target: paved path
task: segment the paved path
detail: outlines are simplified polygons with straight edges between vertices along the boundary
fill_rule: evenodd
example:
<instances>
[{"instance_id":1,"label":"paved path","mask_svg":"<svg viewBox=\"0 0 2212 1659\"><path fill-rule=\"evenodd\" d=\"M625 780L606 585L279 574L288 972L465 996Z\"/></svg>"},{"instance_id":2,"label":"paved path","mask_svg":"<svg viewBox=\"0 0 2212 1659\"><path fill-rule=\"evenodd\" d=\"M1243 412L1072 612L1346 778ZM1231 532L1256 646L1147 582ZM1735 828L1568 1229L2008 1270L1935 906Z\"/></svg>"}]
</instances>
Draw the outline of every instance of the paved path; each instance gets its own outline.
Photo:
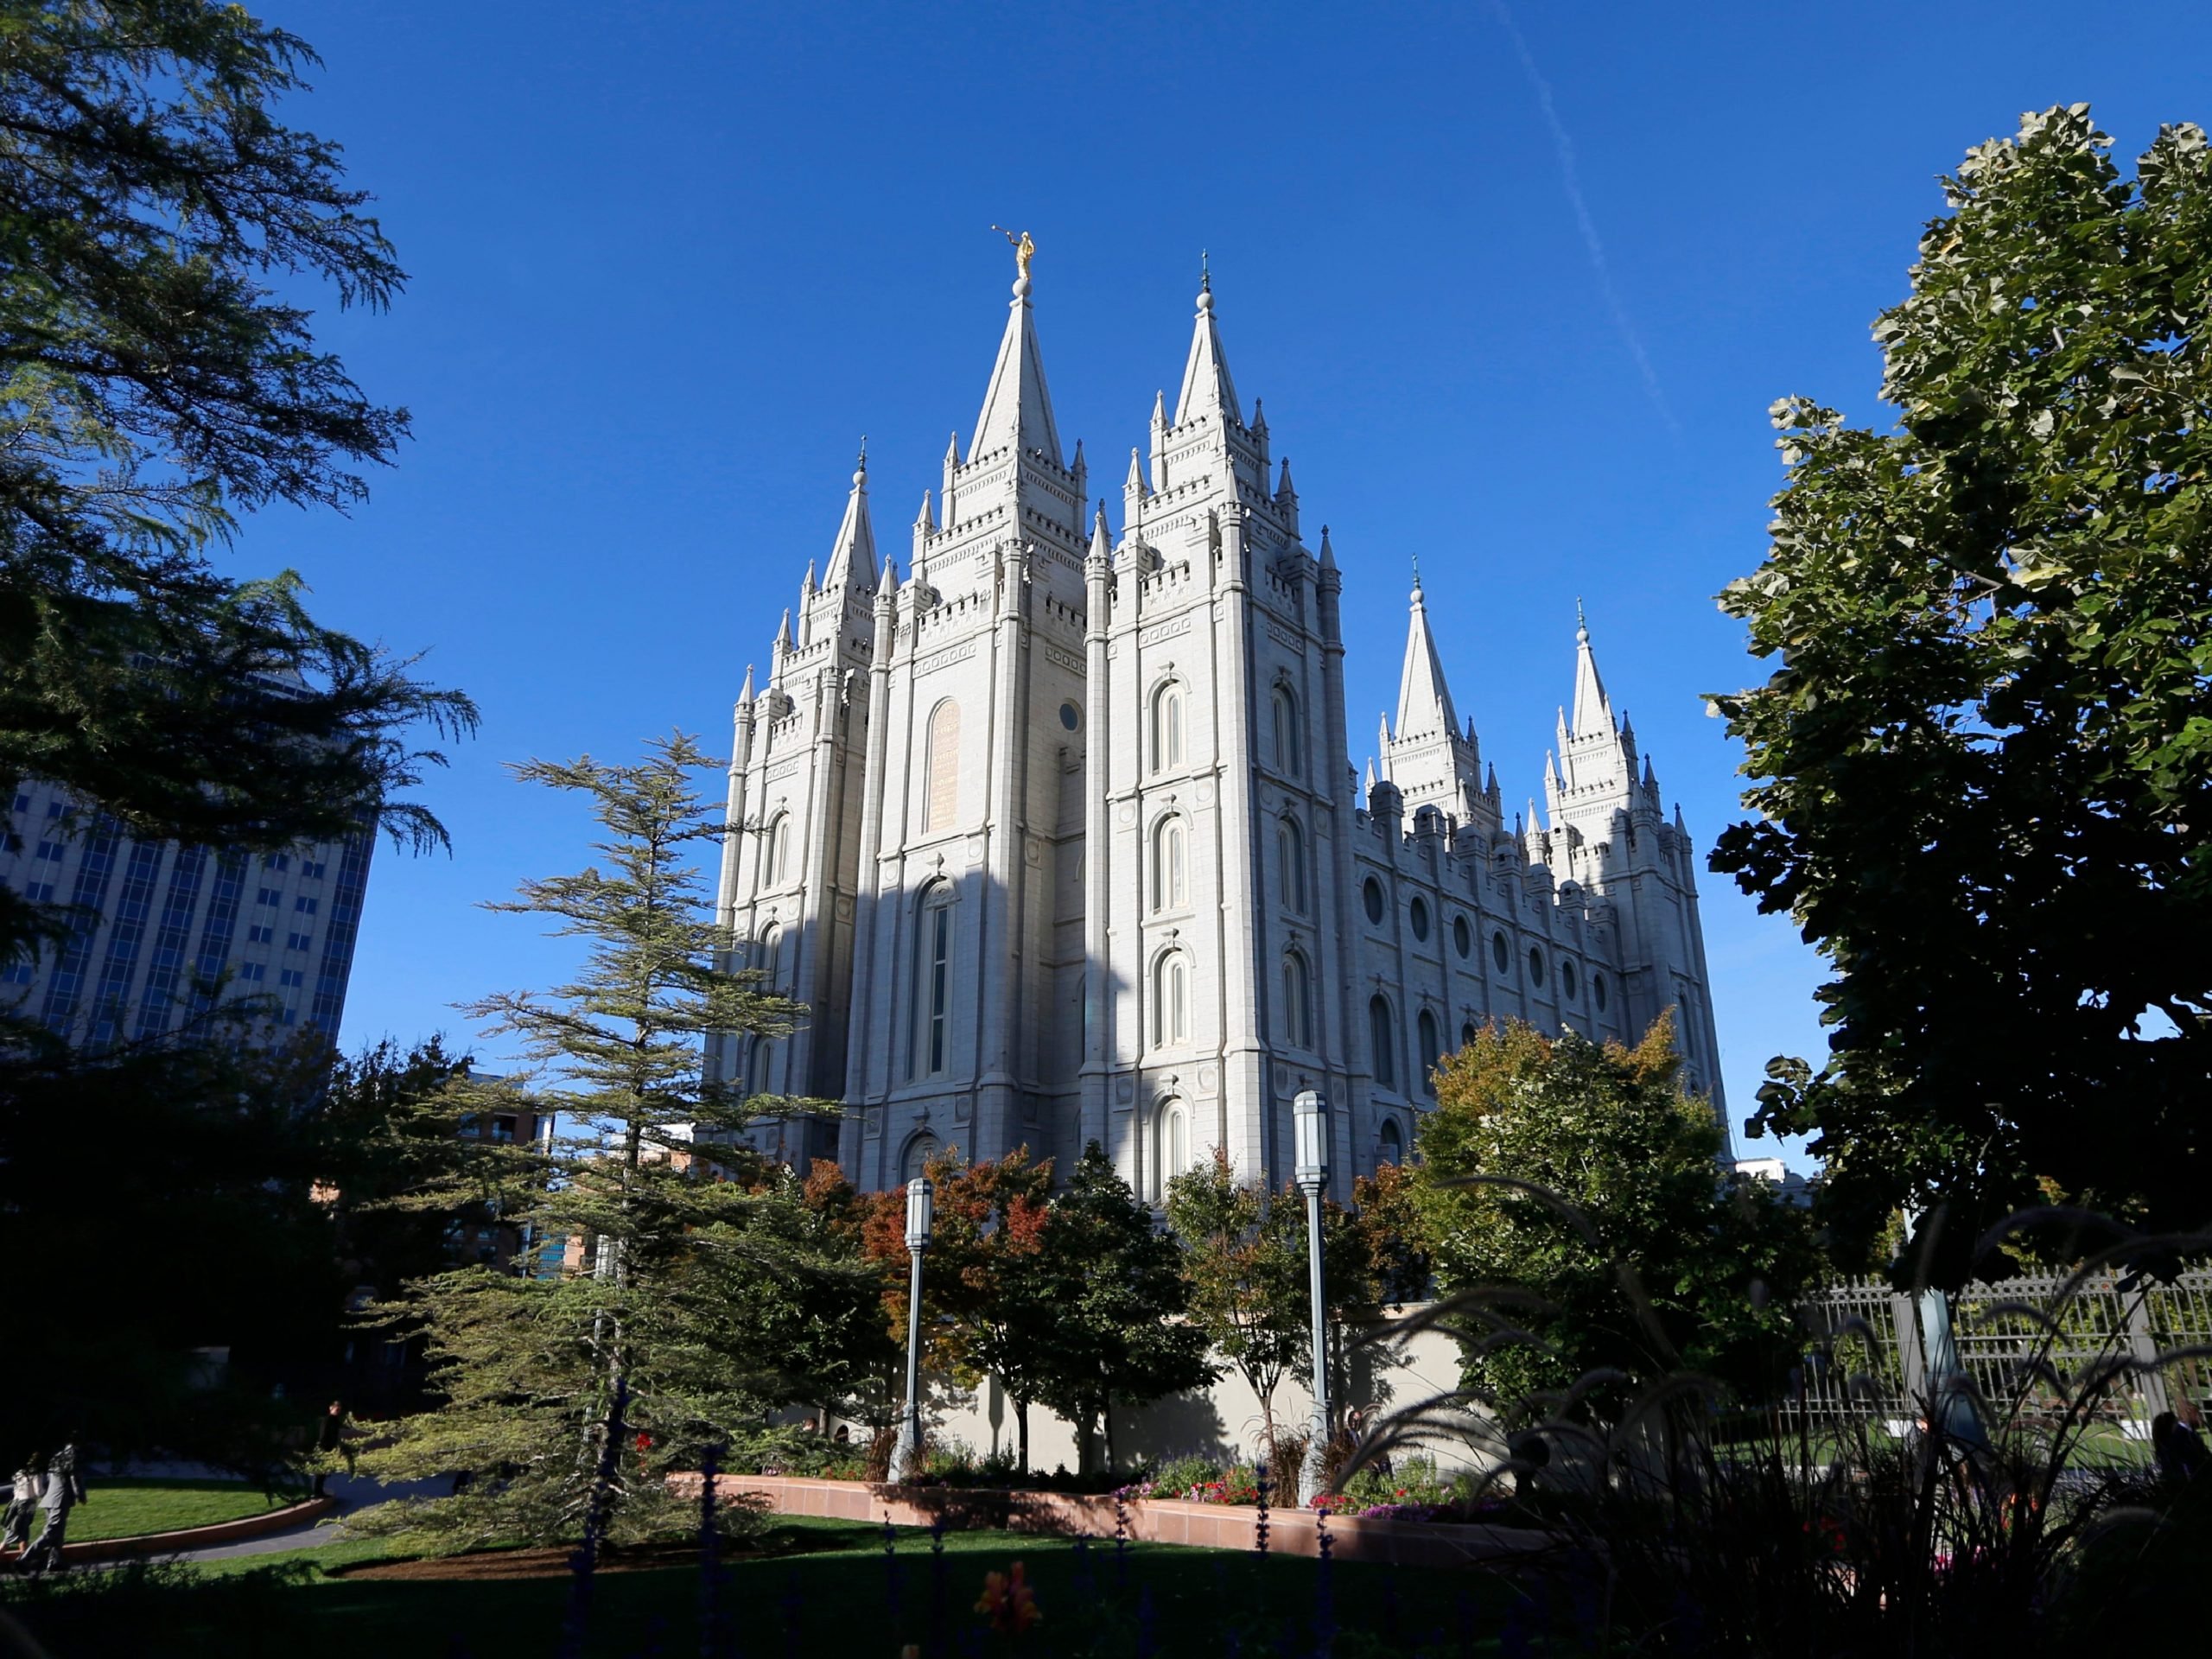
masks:
<instances>
[{"instance_id":1,"label":"paved path","mask_svg":"<svg viewBox=\"0 0 2212 1659\"><path fill-rule=\"evenodd\" d=\"M325 1491L340 1502L336 1513L257 1538L174 1552L159 1559L185 1561L217 1560L277 1554L339 1541L346 1538L345 1520L347 1514L393 1497L443 1496L449 1487L445 1479L387 1484L360 1477L333 1475L327 1483ZM186 1464L134 1464L126 1471L134 1475L235 1479L234 1476L207 1466ZM118 1563L102 1562L98 1567L112 1567Z\"/></svg>"}]
</instances>

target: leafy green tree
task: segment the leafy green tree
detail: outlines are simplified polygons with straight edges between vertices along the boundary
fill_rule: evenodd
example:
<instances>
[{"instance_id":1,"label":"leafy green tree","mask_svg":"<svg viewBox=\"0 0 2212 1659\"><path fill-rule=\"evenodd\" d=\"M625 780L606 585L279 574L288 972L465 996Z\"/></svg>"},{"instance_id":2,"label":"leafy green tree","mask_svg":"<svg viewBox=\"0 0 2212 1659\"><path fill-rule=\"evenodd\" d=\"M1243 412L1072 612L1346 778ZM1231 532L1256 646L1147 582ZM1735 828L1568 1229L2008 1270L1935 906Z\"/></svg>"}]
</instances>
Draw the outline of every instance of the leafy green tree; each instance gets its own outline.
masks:
<instances>
[{"instance_id":1,"label":"leafy green tree","mask_svg":"<svg viewBox=\"0 0 2212 1659\"><path fill-rule=\"evenodd\" d=\"M63 784L143 837L264 849L346 835L377 820L419 846L444 839L426 806L397 798L437 755L410 747L408 728L423 721L448 734L474 728L469 701L415 679L409 664L311 620L296 575L238 583L215 570L207 554L235 532L238 514L273 502L346 508L366 493L359 467L389 462L408 428L405 412L377 406L312 338L309 311L276 291L298 281L325 283L344 306L385 307L404 278L360 191L345 183L335 144L280 122L275 109L315 60L304 41L213 0L54 0L0 10L0 778L36 776ZM42 918L0 890L0 951L22 950Z\"/></svg>"},{"instance_id":2,"label":"leafy green tree","mask_svg":"<svg viewBox=\"0 0 2212 1659\"><path fill-rule=\"evenodd\" d=\"M1260 1402L1268 1461L1273 1465L1276 1446L1274 1396L1286 1374L1310 1367L1312 1352L1310 1282L1303 1211L1295 1197L1273 1198L1259 1185L1238 1180L1225 1153L1217 1147L1212 1160L1170 1179L1166 1196L1165 1214L1183 1253L1183 1270L1189 1286L1188 1318L1223 1361L1245 1382Z\"/></svg>"},{"instance_id":3,"label":"leafy green tree","mask_svg":"<svg viewBox=\"0 0 2212 1659\"><path fill-rule=\"evenodd\" d=\"M480 1267L444 1272L419 1283L390 1314L424 1330L442 1406L404 1423L391 1445L364 1459L384 1475L413 1479L456 1469L470 1478L454 1497L403 1507L385 1519L462 1548L498 1537L559 1539L594 1524L618 1542L692 1524L657 1478L671 1464L690 1464L709 1444L737 1445L786 1394L783 1367L764 1357L748 1329L711 1307L734 1262L766 1275L788 1270L788 1253L766 1245L762 1211L783 1200L761 1192L757 1159L733 1141L766 1109L827 1110L827 1103L748 1100L702 1067L704 1036L716 1031L787 1036L803 1009L760 988L757 971L725 969L693 855L726 833L694 782L710 761L683 733L655 742L637 765L528 762L518 775L582 797L604 833L594 848L604 861L576 874L525 881L519 899L491 907L552 918L555 934L584 940L585 958L574 980L547 991L492 995L470 1007L546 1071L531 1097L582 1130L546 1147L508 1147L511 1193L535 1236L572 1243L570 1271L522 1277ZM466 1081L448 1090L463 1110L481 1108Z\"/></svg>"},{"instance_id":4,"label":"leafy green tree","mask_svg":"<svg viewBox=\"0 0 2212 1659\"><path fill-rule=\"evenodd\" d=\"M1755 818L1723 833L1713 861L1770 911L1788 911L1835 969L1820 994L1831 1037L1822 1065L1777 1060L1751 1130L1809 1134L1829 1170L1821 1199L1840 1236L1870 1241L1893 1210L1948 1206L1936 1277L1955 1285L1986 1227L2050 1192L2165 1230L2212 1222L2212 961L2196 944L2212 926L2212 153L2196 125L2166 126L2125 176L2082 105L2024 117L2018 136L1971 149L1922 238L1909 296L1875 322L1895 427L1878 432L1800 397L1774 406L1786 473L1764 563L1721 596L1773 673L1761 687L1711 700L1745 747Z\"/></svg>"},{"instance_id":5,"label":"leafy green tree","mask_svg":"<svg viewBox=\"0 0 2212 1659\"><path fill-rule=\"evenodd\" d=\"M1634 1049L1597 1044L1571 1031L1551 1039L1524 1023L1487 1028L1439 1070L1437 1109L1421 1122L1412 1192L1439 1278L1468 1333L1468 1382L1510 1409L1606 1367L1624 1374L1628 1388L1687 1371L1712 1376L1754 1402L1772 1398L1795 1356L1794 1301L1818 1265L1807 1219L1759 1181L1727 1172L1718 1160L1724 1135L1707 1101L1681 1094L1670 1020L1662 1017ZM1595 1389L1586 1403L1602 1414L1624 1397L1620 1387Z\"/></svg>"},{"instance_id":6,"label":"leafy green tree","mask_svg":"<svg viewBox=\"0 0 2212 1659\"><path fill-rule=\"evenodd\" d=\"M1155 1230L1152 1211L1140 1202L1094 1140L1050 1201L1036 1264L1050 1320L1044 1333L1042 1401L1077 1429L1079 1467L1089 1469L1103 1421L1107 1467L1114 1466L1110 1406L1141 1406L1209 1383L1220 1373L1208 1360L1209 1336L1184 1318L1191 1297L1177 1243Z\"/></svg>"}]
</instances>

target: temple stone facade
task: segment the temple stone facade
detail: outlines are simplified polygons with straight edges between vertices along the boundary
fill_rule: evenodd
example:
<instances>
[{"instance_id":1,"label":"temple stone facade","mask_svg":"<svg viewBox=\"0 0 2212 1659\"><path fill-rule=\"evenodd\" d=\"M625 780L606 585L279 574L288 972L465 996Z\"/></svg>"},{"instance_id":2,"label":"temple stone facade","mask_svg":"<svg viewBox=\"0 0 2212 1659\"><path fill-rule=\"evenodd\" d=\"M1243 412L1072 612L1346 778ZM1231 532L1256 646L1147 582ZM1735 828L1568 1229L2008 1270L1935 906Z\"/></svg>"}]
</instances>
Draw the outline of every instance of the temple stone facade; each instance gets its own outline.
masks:
<instances>
[{"instance_id":1,"label":"temple stone facade","mask_svg":"<svg viewBox=\"0 0 2212 1659\"><path fill-rule=\"evenodd\" d=\"M1221 1146L1241 1171L1277 1183L1289 1175L1292 1096L1313 1087L1331 1101L1339 1172L1401 1160L1432 1096L1429 1069L1487 1020L1511 1017L1630 1040L1672 1007L1689 1084L1724 1109L1689 836L1601 681L1586 626L1576 630L1572 707L1562 710L1539 807L1508 817L1470 721L1456 710L1417 580L1397 706L1361 784L1347 742L1338 563L1325 526L1309 545L1295 489L1256 400L1248 416L1230 375L1210 288L1201 294L1178 397L1157 399L1121 490L1118 532L1056 429L1024 270L970 437L954 440L914 521L906 576L876 546L864 459L825 562L811 564L774 640L765 687L748 671L736 710L719 911L739 962L810 1007L805 1028L782 1040L734 1033L711 1045L709 1065L758 1092L841 1100L844 1114L760 1131L789 1158L835 1157L864 1186L897 1184L939 1144L990 1158L1021 1145L1067 1161L1096 1138L1142 1194Z\"/></svg>"}]
</instances>

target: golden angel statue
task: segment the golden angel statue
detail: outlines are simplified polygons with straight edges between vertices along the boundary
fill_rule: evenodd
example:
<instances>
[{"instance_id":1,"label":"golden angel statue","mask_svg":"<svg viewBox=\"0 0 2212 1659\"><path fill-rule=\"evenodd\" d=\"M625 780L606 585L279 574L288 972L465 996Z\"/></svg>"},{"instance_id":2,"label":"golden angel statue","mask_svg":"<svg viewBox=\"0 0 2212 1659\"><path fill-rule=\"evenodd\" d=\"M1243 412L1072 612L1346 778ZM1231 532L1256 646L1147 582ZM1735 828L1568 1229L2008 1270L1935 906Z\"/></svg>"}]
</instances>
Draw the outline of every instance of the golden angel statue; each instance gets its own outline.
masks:
<instances>
[{"instance_id":1,"label":"golden angel statue","mask_svg":"<svg viewBox=\"0 0 2212 1659\"><path fill-rule=\"evenodd\" d=\"M995 224L990 228L1005 236L1014 251L1019 278L1027 280L1030 275L1030 264L1035 251L1035 245L1028 232L1023 231L1019 235Z\"/></svg>"}]
</instances>

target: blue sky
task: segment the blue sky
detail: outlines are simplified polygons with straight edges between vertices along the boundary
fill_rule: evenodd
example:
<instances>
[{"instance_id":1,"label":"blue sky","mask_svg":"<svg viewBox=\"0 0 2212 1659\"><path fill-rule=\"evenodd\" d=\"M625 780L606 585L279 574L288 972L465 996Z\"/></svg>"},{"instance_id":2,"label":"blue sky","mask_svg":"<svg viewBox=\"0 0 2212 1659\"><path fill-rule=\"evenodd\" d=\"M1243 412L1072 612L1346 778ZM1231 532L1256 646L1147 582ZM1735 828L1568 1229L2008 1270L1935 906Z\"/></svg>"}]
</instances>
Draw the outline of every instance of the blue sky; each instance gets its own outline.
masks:
<instances>
[{"instance_id":1,"label":"blue sky","mask_svg":"<svg viewBox=\"0 0 2212 1659\"><path fill-rule=\"evenodd\" d=\"M1276 453L1291 457L1308 526L1330 524L1343 568L1355 763L1395 690L1411 561L1417 555L1458 705L1474 718L1509 800L1538 793L1555 709L1571 693L1575 598L1584 597L1604 673L1701 847L1735 814L1735 755L1697 696L1758 677L1712 594L1757 563L1778 467L1764 410L1798 392L1885 424L1867 323L1902 294L1919 226L1941 209L1935 176L2029 108L2087 99L2129 156L2166 120L2203 119L2212 10L2162 8L2155 37L2079 6L1624 4L748 6L289 1L264 7L327 60L290 118L341 142L413 278L390 315L326 314L321 329L372 396L413 410L416 438L354 517L271 512L240 537L238 570L301 569L326 620L411 653L483 704L484 730L424 791L454 831L453 857L378 853L346 1013L346 1041L471 1032L454 1002L558 978L572 951L477 902L584 861L585 822L562 800L511 782L501 764L534 755L631 757L645 737L681 725L725 753L731 700L836 525L858 437L867 433L878 535L897 549L952 429L972 424L1003 317L1008 257L994 221L1034 233L1037 316L1061 432L1113 491L1159 387L1174 390L1205 247L1239 391L1264 397ZM1742 1119L1769 1055L1820 1050L1809 997L1821 965L1791 929L1708 875L1703 911L1732 1116Z\"/></svg>"}]
</instances>

